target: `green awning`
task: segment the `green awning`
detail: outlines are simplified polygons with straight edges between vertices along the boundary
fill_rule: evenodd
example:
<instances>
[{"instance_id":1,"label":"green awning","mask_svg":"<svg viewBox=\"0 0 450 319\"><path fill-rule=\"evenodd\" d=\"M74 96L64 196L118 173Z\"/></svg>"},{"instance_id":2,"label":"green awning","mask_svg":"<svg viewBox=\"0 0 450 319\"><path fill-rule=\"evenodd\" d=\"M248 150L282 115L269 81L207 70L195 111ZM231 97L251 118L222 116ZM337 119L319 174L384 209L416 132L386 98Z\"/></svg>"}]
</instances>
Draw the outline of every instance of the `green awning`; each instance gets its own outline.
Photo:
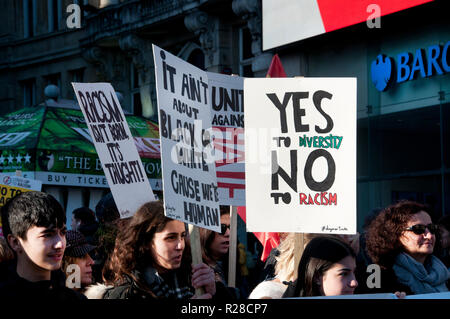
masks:
<instances>
[{"instance_id":1,"label":"green awning","mask_svg":"<svg viewBox=\"0 0 450 319\"><path fill-rule=\"evenodd\" d=\"M0 173L13 173L17 170L21 170L24 177L40 180L46 185L85 186L107 188L108 184L92 141L81 110L46 106L24 108L0 118ZM126 115L127 122L136 144L140 156L153 189L161 190L161 172L159 130L157 124L142 117L130 115Z\"/></svg>"}]
</instances>

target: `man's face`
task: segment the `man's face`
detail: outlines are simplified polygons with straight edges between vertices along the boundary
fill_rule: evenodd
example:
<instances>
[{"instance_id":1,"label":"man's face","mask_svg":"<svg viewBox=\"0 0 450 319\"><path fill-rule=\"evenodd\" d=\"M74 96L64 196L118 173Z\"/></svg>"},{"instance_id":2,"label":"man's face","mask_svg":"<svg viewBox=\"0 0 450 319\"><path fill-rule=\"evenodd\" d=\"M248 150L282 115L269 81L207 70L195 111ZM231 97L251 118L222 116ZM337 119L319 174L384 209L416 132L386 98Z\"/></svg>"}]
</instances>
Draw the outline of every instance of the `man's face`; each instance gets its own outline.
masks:
<instances>
[{"instance_id":1,"label":"man's face","mask_svg":"<svg viewBox=\"0 0 450 319\"><path fill-rule=\"evenodd\" d=\"M27 232L26 240L19 238L22 247L29 260L37 266L42 269L51 271L59 269L61 266L63 256L66 245L66 229L65 225L61 228L51 227L42 227L32 226Z\"/></svg>"}]
</instances>

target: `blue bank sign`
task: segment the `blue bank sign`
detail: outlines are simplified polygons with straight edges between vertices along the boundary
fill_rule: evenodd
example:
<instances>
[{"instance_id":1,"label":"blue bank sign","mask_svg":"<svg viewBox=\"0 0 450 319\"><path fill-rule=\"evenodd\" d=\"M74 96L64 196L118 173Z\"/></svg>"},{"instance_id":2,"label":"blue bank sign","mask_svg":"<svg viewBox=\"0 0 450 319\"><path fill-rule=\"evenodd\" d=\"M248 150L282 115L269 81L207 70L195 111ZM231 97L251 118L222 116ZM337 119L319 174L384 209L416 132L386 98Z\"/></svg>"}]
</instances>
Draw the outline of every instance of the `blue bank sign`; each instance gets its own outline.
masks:
<instances>
[{"instance_id":1,"label":"blue bank sign","mask_svg":"<svg viewBox=\"0 0 450 319\"><path fill-rule=\"evenodd\" d=\"M377 90L381 92L387 90L392 83L401 83L415 79L419 75L423 78L435 75L441 75L450 72L448 56L448 52L450 40L444 46L438 45L432 45L425 49L417 49L414 55L408 52L403 52L397 55L395 59L382 54L378 55L371 65L371 78Z\"/></svg>"}]
</instances>

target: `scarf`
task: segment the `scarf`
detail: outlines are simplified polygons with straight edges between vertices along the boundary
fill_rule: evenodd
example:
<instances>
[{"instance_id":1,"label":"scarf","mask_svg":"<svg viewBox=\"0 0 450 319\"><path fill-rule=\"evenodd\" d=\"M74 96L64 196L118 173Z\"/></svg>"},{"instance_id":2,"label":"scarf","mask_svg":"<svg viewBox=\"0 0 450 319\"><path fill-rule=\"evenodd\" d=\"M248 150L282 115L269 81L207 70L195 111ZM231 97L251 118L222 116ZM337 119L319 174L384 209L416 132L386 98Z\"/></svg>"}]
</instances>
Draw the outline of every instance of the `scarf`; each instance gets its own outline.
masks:
<instances>
[{"instance_id":1,"label":"scarf","mask_svg":"<svg viewBox=\"0 0 450 319\"><path fill-rule=\"evenodd\" d=\"M392 266L399 282L409 287L414 294L436 293L449 291L446 286L446 282L450 277L450 271L445 266L437 257L430 255L424 265L418 262L406 253L400 253L396 258L395 264Z\"/></svg>"},{"instance_id":2,"label":"scarf","mask_svg":"<svg viewBox=\"0 0 450 319\"><path fill-rule=\"evenodd\" d=\"M180 286L177 275L177 271L171 271L163 276L158 273L153 267L147 267L144 271L143 278L146 283L150 289L157 297L171 299L186 299L190 298L194 295L190 286L186 284Z\"/></svg>"}]
</instances>

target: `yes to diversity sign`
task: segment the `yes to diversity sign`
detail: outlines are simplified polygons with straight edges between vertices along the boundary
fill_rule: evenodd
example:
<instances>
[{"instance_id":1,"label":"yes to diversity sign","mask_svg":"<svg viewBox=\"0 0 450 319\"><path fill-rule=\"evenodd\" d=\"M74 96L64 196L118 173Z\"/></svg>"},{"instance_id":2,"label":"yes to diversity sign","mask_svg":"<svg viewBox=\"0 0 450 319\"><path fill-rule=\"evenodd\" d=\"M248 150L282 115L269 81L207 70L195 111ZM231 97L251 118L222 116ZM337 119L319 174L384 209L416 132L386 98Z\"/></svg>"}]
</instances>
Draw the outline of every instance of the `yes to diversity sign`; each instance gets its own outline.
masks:
<instances>
[{"instance_id":1,"label":"yes to diversity sign","mask_svg":"<svg viewBox=\"0 0 450 319\"><path fill-rule=\"evenodd\" d=\"M245 147L246 161L245 165L247 230L254 232L293 232L318 233L354 234L356 230L356 78L273 78L269 79L244 79L245 127Z\"/></svg>"}]
</instances>

